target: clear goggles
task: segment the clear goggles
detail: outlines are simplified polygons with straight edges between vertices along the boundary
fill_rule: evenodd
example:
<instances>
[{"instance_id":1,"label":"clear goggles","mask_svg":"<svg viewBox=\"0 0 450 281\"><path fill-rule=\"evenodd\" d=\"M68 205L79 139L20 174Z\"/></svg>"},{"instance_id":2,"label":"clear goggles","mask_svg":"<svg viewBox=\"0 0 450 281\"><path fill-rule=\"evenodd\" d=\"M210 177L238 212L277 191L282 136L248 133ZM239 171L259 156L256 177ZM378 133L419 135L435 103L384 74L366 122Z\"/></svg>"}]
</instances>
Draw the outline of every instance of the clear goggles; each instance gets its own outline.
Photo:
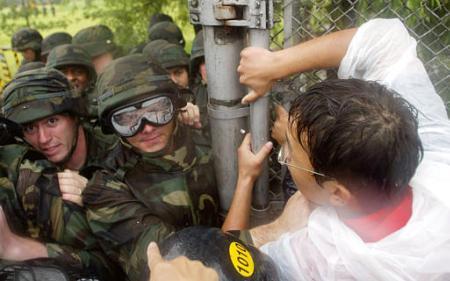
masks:
<instances>
[{"instance_id":1,"label":"clear goggles","mask_svg":"<svg viewBox=\"0 0 450 281\"><path fill-rule=\"evenodd\" d=\"M124 107L112 113L110 118L112 126L119 135L125 137L130 137L135 135L143 128L146 123L148 123L154 126L162 126L168 124L173 119L175 112L172 100L166 96L158 96L130 105Z\"/></svg>"}]
</instances>

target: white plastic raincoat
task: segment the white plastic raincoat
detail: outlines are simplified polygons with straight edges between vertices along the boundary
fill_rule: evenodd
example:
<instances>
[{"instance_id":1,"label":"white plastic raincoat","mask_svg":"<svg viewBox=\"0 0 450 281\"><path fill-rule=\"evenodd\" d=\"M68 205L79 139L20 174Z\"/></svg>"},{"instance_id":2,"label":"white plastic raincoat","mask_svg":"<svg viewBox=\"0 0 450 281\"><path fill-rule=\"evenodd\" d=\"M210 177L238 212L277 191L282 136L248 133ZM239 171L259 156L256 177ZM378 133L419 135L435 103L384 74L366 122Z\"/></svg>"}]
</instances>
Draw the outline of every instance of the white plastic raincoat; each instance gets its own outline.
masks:
<instances>
[{"instance_id":1,"label":"white plastic raincoat","mask_svg":"<svg viewBox=\"0 0 450 281\"><path fill-rule=\"evenodd\" d=\"M366 243L340 220L333 208L321 207L314 210L309 219L307 227L301 230L283 235L279 240L263 245L262 250L273 258L278 265L285 280L408 280L450 280L450 126L443 102L436 93L421 62L416 56L416 41L410 36L401 22L396 19L377 19L367 22L358 29L339 68L339 77L344 79L352 77L367 80L375 80L395 90L403 96L419 110L419 132L424 148L424 158L410 184L413 189L413 213L407 224L401 229L374 243Z\"/></svg>"}]
</instances>

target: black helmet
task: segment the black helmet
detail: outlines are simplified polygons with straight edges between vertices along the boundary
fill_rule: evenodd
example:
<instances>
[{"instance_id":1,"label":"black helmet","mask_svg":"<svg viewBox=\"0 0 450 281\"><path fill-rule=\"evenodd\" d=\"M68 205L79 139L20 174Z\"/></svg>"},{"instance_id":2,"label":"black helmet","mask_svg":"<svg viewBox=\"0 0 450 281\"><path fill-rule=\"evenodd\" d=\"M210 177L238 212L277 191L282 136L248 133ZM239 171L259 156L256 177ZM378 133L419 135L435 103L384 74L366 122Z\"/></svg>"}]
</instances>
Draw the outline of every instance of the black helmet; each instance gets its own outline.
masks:
<instances>
[{"instance_id":1,"label":"black helmet","mask_svg":"<svg viewBox=\"0 0 450 281\"><path fill-rule=\"evenodd\" d=\"M163 257L169 260L179 256L185 256L192 260L199 260L205 265L212 268L218 273L220 281L273 281L280 280L277 269L270 257L261 252L255 247L247 245L243 242L232 235L224 232L217 228L210 228L202 226L196 226L187 228L175 233L166 239L160 246L160 250Z\"/></svg>"}]
</instances>

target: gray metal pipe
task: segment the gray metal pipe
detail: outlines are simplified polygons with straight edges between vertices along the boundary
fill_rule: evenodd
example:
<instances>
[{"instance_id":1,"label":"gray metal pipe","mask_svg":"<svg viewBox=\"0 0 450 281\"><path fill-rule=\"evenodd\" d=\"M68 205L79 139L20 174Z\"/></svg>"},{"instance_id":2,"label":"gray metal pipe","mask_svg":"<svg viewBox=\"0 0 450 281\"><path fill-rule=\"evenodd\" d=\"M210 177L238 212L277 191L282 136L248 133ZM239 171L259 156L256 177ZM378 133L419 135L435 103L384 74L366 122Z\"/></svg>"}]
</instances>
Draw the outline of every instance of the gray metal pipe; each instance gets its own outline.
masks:
<instances>
[{"instance_id":1,"label":"gray metal pipe","mask_svg":"<svg viewBox=\"0 0 450 281\"><path fill-rule=\"evenodd\" d=\"M254 153L258 152L263 145L268 141L269 135L269 99L267 95L250 105L250 124L252 140L252 149ZM268 160L266 159L263 165L262 172L255 184L253 192L253 207L258 210L262 210L267 208L269 203L268 192L269 173L268 164ZM265 29L250 29L248 33L249 45L269 49L269 43L270 37L269 30Z\"/></svg>"},{"instance_id":2,"label":"gray metal pipe","mask_svg":"<svg viewBox=\"0 0 450 281\"><path fill-rule=\"evenodd\" d=\"M217 26L203 26L204 38L205 58L208 80L208 92L209 98L208 109L211 131L213 153L221 205L224 210L228 210L232 200L237 180L237 149L242 141L243 137L240 131L241 128L247 130L248 107L243 107L240 102L244 92L244 88L239 83L239 78L236 70L239 63L239 55L243 45L243 35L242 28L237 27Z\"/></svg>"}]
</instances>

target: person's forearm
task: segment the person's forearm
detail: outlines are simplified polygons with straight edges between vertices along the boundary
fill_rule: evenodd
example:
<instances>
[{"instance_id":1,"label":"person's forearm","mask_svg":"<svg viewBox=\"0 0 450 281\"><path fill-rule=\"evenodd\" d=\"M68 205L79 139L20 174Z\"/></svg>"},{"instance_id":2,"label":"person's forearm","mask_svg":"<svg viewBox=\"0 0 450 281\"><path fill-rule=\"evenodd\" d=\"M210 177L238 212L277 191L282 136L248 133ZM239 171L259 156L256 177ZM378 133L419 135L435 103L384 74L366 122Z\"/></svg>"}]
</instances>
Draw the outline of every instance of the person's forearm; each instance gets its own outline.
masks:
<instances>
[{"instance_id":1,"label":"person's forearm","mask_svg":"<svg viewBox=\"0 0 450 281\"><path fill-rule=\"evenodd\" d=\"M38 258L48 257L46 246L42 243L28 238L18 237L20 236L16 236L7 242L8 246L3 248L6 250L3 254L2 258L6 260L17 261L21 261Z\"/></svg>"},{"instance_id":2,"label":"person's forearm","mask_svg":"<svg viewBox=\"0 0 450 281\"><path fill-rule=\"evenodd\" d=\"M306 72L315 69L338 67L345 54L352 39L357 29L353 28L336 32L316 38L289 48L274 52L276 58L274 66L270 66L272 70L273 80L280 79L296 73Z\"/></svg>"},{"instance_id":3,"label":"person's forearm","mask_svg":"<svg viewBox=\"0 0 450 281\"><path fill-rule=\"evenodd\" d=\"M281 234L278 230L277 226L277 222L276 220L268 224L258 226L249 230L253 243L254 246L258 248L269 242L277 240L280 236Z\"/></svg>"},{"instance_id":4,"label":"person's forearm","mask_svg":"<svg viewBox=\"0 0 450 281\"><path fill-rule=\"evenodd\" d=\"M232 202L228 213L222 228L223 231L240 230L248 228L252 195L252 187L255 181L250 178L239 177L238 180Z\"/></svg>"}]
</instances>

